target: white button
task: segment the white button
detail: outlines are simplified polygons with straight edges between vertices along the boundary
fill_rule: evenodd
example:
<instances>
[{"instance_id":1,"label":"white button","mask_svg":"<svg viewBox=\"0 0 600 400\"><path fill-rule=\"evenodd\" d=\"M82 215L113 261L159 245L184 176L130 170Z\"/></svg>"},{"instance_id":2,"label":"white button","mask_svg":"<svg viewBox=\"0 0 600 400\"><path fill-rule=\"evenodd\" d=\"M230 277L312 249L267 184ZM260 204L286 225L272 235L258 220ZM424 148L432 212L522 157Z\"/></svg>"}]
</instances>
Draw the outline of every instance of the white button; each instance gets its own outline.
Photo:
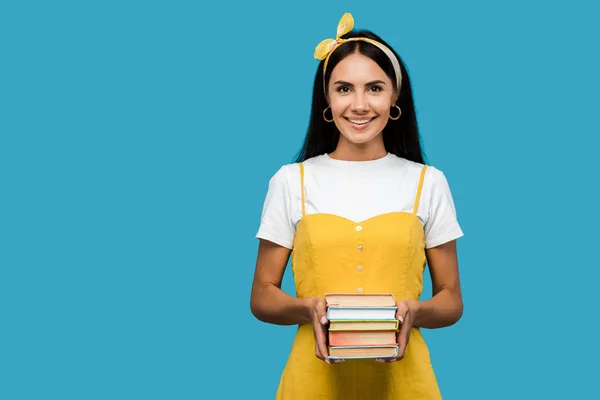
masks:
<instances>
[{"instance_id":1,"label":"white button","mask_svg":"<svg viewBox=\"0 0 600 400\"><path fill-rule=\"evenodd\" d=\"M362 266L358 266L357 269L359 271L363 271L363 267Z\"/></svg>"},{"instance_id":2,"label":"white button","mask_svg":"<svg viewBox=\"0 0 600 400\"><path fill-rule=\"evenodd\" d=\"M361 244L360 246L359 244L358 249L359 252L363 250L363 246Z\"/></svg>"},{"instance_id":3,"label":"white button","mask_svg":"<svg viewBox=\"0 0 600 400\"><path fill-rule=\"evenodd\" d=\"M361 227L360 225L356 227L356 231L361 231L362 229L362 225Z\"/></svg>"},{"instance_id":4,"label":"white button","mask_svg":"<svg viewBox=\"0 0 600 400\"><path fill-rule=\"evenodd\" d=\"M364 290L360 287L359 288L358 287L356 291L359 293L360 293Z\"/></svg>"}]
</instances>

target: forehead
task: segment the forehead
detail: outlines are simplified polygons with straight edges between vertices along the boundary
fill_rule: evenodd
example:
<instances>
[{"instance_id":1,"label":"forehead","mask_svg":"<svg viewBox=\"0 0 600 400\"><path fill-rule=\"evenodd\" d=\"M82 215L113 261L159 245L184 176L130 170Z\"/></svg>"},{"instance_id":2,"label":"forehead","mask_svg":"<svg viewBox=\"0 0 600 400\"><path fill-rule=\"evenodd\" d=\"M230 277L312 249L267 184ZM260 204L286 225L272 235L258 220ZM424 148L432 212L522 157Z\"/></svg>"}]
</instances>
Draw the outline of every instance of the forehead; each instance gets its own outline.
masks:
<instances>
[{"instance_id":1,"label":"forehead","mask_svg":"<svg viewBox=\"0 0 600 400\"><path fill-rule=\"evenodd\" d=\"M391 84L391 80L379 65L374 60L359 53L353 53L346 57L336 65L332 72L330 80L333 82L341 80L353 83L369 82L375 80L382 80Z\"/></svg>"}]
</instances>

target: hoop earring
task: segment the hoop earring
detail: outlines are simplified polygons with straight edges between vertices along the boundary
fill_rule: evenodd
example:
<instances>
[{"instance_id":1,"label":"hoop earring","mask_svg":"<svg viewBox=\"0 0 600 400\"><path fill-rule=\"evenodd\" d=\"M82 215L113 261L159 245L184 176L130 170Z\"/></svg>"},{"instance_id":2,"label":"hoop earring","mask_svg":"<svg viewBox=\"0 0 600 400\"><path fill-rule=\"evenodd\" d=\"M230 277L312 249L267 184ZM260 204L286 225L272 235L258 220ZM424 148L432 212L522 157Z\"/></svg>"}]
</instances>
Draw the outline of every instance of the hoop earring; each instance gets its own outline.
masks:
<instances>
[{"instance_id":1,"label":"hoop earring","mask_svg":"<svg viewBox=\"0 0 600 400\"><path fill-rule=\"evenodd\" d=\"M398 109L399 113L397 117L392 117L390 113L389 118L392 120L398 120L402 114L402 112L400 108L398 107L400 106L395 105L394 107Z\"/></svg>"},{"instance_id":2,"label":"hoop earring","mask_svg":"<svg viewBox=\"0 0 600 400\"><path fill-rule=\"evenodd\" d=\"M334 121L333 116L332 114L332 118L333 119L329 120L325 117L325 112L326 114L327 109L330 109L329 105L323 112L323 118L325 121L330 123Z\"/></svg>"}]
</instances>

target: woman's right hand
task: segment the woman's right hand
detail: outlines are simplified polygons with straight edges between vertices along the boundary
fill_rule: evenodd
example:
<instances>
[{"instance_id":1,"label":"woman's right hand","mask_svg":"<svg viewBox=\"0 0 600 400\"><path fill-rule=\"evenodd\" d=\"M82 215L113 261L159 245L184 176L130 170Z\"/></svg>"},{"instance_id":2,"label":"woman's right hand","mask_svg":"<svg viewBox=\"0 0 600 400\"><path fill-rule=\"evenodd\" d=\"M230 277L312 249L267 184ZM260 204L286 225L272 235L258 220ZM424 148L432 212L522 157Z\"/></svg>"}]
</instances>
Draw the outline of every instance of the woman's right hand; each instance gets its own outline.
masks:
<instances>
[{"instance_id":1,"label":"woman's right hand","mask_svg":"<svg viewBox=\"0 0 600 400\"><path fill-rule=\"evenodd\" d=\"M328 357L327 340L327 327L328 321L326 315L327 308L325 299L321 298L313 298L310 304L310 314L311 322L315 339L316 349L315 349L317 358L324 361L329 364L332 364Z\"/></svg>"}]
</instances>

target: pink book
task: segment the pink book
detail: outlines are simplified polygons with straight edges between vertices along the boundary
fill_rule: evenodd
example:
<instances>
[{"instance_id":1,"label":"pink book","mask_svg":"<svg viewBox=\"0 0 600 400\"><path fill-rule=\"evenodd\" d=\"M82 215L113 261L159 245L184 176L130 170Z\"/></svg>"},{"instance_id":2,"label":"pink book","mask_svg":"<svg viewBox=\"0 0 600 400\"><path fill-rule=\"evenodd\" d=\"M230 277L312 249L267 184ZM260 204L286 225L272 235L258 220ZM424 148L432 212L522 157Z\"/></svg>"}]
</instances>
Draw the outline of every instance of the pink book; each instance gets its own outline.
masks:
<instances>
[{"instance_id":1,"label":"pink book","mask_svg":"<svg viewBox=\"0 0 600 400\"><path fill-rule=\"evenodd\" d=\"M394 345L397 343L396 334L397 331L329 331L329 346L364 346L387 345Z\"/></svg>"}]
</instances>

